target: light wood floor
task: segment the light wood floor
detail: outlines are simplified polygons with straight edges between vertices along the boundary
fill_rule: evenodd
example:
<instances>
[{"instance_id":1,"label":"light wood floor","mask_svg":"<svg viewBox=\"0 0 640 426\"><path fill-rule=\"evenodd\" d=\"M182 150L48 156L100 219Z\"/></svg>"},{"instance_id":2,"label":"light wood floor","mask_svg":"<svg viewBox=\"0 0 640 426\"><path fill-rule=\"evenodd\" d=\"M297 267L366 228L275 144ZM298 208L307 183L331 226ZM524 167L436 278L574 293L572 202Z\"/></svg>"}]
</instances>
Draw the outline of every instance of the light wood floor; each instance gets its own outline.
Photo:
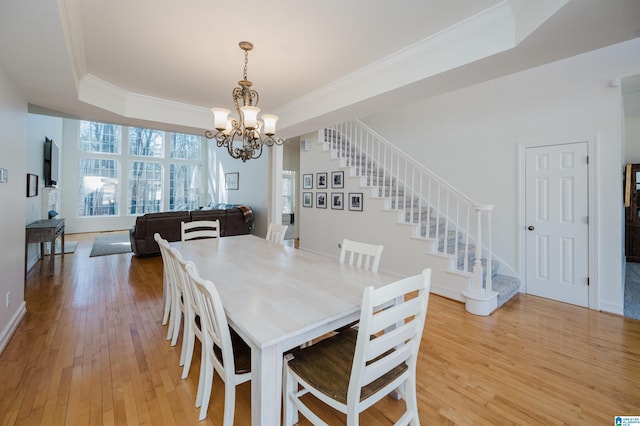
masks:
<instances>
[{"instance_id":1,"label":"light wood floor","mask_svg":"<svg viewBox=\"0 0 640 426\"><path fill-rule=\"evenodd\" d=\"M0 359L0 425L77 424L82 425L163 424L222 425L223 391L215 383L208 419L199 423L195 400L199 363L195 358L189 379L181 380L178 364L180 343L174 348L165 340L166 328L160 324L162 311L161 258L139 259L129 254L88 258L94 234L67 235L67 240L80 240L76 253L56 259L56 277L49 277L47 261L38 262L28 275L26 297L28 313ZM455 424L470 425L535 424L612 425L614 415L640 415L640 322L521 294L489 318L466 314L462 304L431 295L417 375L421 423L437 425ZM361 417L362 425L391 425L402 408L402 402L387 399ZM239 386L235 415L237 425L250 425L250 383ZM341 416L329 413L328 422L339 425Z\"/></svg>"}]
</instances>

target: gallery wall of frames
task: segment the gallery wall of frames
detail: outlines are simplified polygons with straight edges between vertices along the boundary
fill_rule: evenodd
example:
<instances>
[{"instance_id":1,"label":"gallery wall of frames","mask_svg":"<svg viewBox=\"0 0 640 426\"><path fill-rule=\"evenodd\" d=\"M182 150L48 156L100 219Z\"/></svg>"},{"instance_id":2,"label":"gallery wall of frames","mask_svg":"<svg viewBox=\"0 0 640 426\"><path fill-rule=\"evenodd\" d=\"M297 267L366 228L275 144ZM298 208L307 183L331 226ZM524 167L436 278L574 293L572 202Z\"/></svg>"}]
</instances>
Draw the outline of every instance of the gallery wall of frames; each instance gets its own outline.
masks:
<instances>
[{"instance_id":1,"label":"gallery wall of frames","mask_svg":"<svg viewBox=\"0 0 640 426\"><path fill-rule=\"evenodd\" d=\"M344 189L344 171L332 171L331 173L325 172L320 172L313 174L303 174L303 182L302 203L303 207L312 208L327 209L329 205L333 210L344 210L346 205L349 211L363 212L363 192L348 192L345 200L345 192L339 190Z\"/></svg>"}]
</instances>

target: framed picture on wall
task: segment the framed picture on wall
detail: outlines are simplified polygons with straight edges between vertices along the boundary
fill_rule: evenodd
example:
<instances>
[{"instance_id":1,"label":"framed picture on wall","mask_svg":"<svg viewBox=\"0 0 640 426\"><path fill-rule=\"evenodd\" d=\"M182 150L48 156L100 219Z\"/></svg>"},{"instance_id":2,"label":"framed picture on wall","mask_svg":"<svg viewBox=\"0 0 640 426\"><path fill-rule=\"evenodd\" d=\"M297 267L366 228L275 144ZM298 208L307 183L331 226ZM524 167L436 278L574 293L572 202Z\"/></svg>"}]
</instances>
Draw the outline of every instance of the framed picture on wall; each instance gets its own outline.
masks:
<instances>
[{"instance_id":1,"label":"framed picture on wall","mask_svg":"<svg viewBox=\"0 0 640 426\"><path fill-rule=\"evenodd\" d=\"M26 193L27 197L33 197L38 195L38 175L28 173L27 176L27 191Z\"/></svg>"},{"instance_id":2,"label":"framed picture on wall","mask_svg":"<svg viewBox=\"0 0 640 426\"><path fill-rule=\"evenodd\" d=\"M321 189L325 189L327 188L327 184L328 174L327 172L316 173L317 178L316 187L316 188Z\"/></svg>"},{"instance_id":3,"label":"framed picture on wall","mask_svg":"<svg viewBox=\"0 0 640 426\"><path fill-rule=\"evenodd\" d=\"M313 193L311 192L303 192L302 196L303 198L303 207L312 207Z\"/></svg>"},{"instance_id":4,"label":"framed picture on wall","mask_svg":"<svg viewBox=\"0 0 640 426\"><path fill-rule=\"evenodd\" d=\"M349 193L348 196L349 210L352 211L363 211L363 193Z\"/></svg>"},{"instance_id":5,"label":"framed picture on wall","mask_svg":"<svg viewBox=\"0 0 640 426\"><path fill-rule=\"evenodd\" d=\"M344 171L335 171L331 173L331 187L334 188L344 188Z\"/></svg>"},{"instance_id":6,"label":"framed picture on wall","mask_svg":"<svg viewBox=\"0 0 640 426\"><path fill-rule=\"evenodd\" d=\"M327 207L327 193L325 192L317 192L316 195L316 208L322 208L326 209Z\"/></svg>"},{"instance_id":7,"label":"framed picture on wall","mask_svg":"<svg viewBox=\"0 0 640 426\"><path fill-rule=\"evenodd\" d=\"M332 192L331 195L331 207L332 209L343 210L344 208L344 193L340 192Z\"/></svg>"},{"instance_id":8,"label":"framed picture on wall","mask_svg":"<svg viewBox=\"0 0 640 426\"><path fill-rule=\"evenodd\" d=\"M225 189L228 190L238 190L239 188L239 173L237 172L234 172L230 173L225 173Z\"/></svg>"},{"instance_id":9,"label":"framed picture on wall","mask_svg":"<svg viewBox=\"0 0 640 426\"><path fill-rule=\"evenodd\" d=\"M312 189L313 187L313 174L304 174L303 177L303 189Z\"/></svg>"}]
</instances>

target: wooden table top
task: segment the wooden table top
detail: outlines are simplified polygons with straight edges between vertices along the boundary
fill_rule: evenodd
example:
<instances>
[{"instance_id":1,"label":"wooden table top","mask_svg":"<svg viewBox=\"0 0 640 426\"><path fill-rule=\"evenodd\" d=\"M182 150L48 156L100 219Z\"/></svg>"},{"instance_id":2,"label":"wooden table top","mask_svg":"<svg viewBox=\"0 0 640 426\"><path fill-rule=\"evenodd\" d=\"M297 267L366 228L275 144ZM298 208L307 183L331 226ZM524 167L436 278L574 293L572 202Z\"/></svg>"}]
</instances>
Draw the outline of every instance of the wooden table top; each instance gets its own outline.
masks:
<instances>
[{"instance_id":1,"label":"wooden table top","mask_svg":"<svg viewBox=\"0 0 640 426\"><path fill-rule=\"evenodd\" d=\"M252 235L238 236L170 243L182 253L185 260L193 261L201 277L212 281L217 287L230 322L250 337L255 345L262 348L289 340L297 344L295 336L306 333L338 319L359 313L364 288L370 285L377 287L393 282L399 278L383 273L374 273L343 264L334 259L273 243Z\"/></svg>"}]
</instances>

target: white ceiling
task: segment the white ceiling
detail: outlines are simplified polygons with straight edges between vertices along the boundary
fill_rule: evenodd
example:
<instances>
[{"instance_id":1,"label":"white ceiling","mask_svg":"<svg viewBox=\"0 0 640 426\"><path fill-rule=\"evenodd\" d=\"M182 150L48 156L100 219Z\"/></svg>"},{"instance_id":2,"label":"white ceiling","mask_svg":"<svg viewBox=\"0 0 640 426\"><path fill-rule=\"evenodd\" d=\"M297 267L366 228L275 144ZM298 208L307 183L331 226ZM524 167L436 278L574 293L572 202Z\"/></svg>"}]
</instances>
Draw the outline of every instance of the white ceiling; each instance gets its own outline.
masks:
<instances>
[{"instance_id":1,"label":"white ceiling","mask_svg":"<svg viewBox=\"0 0 640 426\"><path fill-rule=\"evenodd\" d=\"M400 103L417 100L640 36L640 0L288 0L228 2L209 0L29 0L0 0L0 65L27 99L31 111L197 133L212 127L210 106L231 107L231 90L242 77L244 56L237 43L246 39L256 45L249 55L248 77L260 94L260 108L280 115L279 136L291 137L314 130L323 125L364 116Z\"/></svg>"}]
</instances>

